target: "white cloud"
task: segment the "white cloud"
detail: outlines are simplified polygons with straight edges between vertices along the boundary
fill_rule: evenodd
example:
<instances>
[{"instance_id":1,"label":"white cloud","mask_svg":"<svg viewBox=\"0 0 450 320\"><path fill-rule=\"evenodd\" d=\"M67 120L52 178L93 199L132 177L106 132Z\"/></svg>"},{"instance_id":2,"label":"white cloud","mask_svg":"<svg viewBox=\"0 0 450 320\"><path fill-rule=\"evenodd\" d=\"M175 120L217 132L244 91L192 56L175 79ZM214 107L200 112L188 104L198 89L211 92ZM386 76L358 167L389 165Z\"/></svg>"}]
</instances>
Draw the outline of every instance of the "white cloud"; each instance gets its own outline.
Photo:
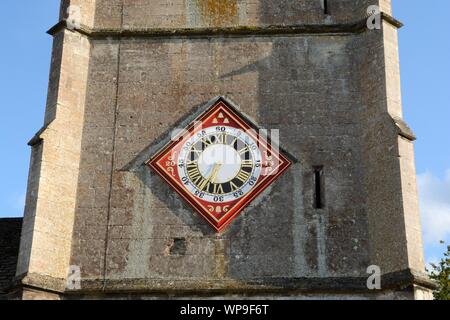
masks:
<instances>
[{"instance_id":1,"label":"white cloud","mask_svg":"<svg viewBox=\"0 0 450 320\"><path fill-rule=\"evenodd\" d=\"M450 170L448 170L445 175L444 179L439 179L429 172L418 175L418 182L420 202L421 216L425 244L436 244L443 240L448 240L450 237Z\"/></svg>"}]
</instances>

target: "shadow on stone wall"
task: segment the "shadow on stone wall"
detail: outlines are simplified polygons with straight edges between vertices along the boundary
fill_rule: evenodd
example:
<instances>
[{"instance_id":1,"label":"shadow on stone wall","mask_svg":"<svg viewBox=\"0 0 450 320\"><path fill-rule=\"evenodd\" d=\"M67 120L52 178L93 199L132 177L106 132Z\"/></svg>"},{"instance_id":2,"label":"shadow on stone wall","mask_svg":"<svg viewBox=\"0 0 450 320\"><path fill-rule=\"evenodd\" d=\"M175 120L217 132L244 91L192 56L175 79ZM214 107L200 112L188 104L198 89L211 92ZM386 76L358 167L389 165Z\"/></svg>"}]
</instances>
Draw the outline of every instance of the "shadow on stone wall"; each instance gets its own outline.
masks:
<instances>
[{"instance_id":1,"label":"shadow on stone wall","mask_svg":"<svg viewBox=\"0 0 450 320\"><path fill-rule=\"evenodd\" d=\"M226 74L219 75L216 81L220 82L251 72L259 74L255 93L258 97L257 122L262 128L281 129L281 146L293 154L299 161L258 198L223 232L218 234L155 174L142 164L160 148L170 135L172 128L162 134L124 169L133 172L169 211L199 236L214 239L225 239L229 247L224 249L226 259L220 262L226 270L224 278L252 283L252 279L271 278L319 277L362 274L367 266L366 221L361 217L362 203L357 191L362 185L346 177L359 174L358 125L352 107L357 104L357 98L352 90L351 63L348 54L345 40L340 41L330 38L315 40L311 37L281 37L271 39L271 52L262 59ZM311 167L318 164L327 166L327 200L329 204L325 210L314 210L312 204L313 192ZM175 127L181 126L187 117L191 119L201 106L196 106L188 114L181 116ZM213 41L235 41L228 39L217 39ZM246 105L240 105L241 109L246 112ZM352 241L358 238L358 244ZM256 38L251 41L261 41Z\"/></svg>"}]
</instances>

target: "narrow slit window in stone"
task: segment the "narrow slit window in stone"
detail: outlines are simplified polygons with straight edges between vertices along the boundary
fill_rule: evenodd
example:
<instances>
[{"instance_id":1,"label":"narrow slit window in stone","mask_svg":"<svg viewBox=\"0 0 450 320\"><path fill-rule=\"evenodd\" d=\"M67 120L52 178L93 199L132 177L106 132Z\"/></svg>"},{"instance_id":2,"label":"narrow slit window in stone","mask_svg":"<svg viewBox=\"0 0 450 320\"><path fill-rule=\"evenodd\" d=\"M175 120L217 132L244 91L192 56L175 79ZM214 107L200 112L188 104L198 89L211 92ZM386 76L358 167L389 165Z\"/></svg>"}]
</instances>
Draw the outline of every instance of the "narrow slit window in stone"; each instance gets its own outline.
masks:
<instances>
[{"instance_id":1,"label":"narrow slit window in stone","mask_svg":"<svg viewBox=\"0 0 450 320\"><path fill-rule=\"evenodd\" d=\"M324 185L323 180L323 166L315 166L314 169L314 208L318 209L322 209L324 206L324 198L323 200L324 194L323 189Z\"/></svg>"}]
</instances>

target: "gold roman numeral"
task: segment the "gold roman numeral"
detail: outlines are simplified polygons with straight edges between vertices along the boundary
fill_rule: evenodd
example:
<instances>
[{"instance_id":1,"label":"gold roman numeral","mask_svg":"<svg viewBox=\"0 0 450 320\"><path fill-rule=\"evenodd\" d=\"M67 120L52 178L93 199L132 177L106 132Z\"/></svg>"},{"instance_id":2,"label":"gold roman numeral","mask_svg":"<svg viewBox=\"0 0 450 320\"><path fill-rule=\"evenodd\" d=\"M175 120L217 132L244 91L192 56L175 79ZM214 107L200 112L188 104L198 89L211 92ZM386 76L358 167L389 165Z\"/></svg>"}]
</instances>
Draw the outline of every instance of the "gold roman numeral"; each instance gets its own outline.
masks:
<instances>
[{"instance_id":1,"label":"gold roman numeral","mask_svg":"<svg viewBox=\"0 0 450 320\"><path fill-rule=\"evenodd\" d=\"M202 186L202 184L198 185L200 186L201 190L201 191L205 191L208 192L211 185L211 183L209 180L206 184L206 185L203 186L203 188L201 188Z\"/></svg>"},{"instance_id":2,"label":"gold roman numeral","mask_svg":"<svg viewBox=\"0 0 450 320\"><path fill-rule=\"evenodd\" d=\"M239 188L239 186L238 186L231 181L230 184L232 191L233 192L237 191Z\"/></svg>"},{"instance_id":3,"label":"gold roman numeral","mask_svg":"<svg viewBox=\"0 0 450 320\"><path fill-rule=\"evenodd\" d=\"M220 134L216 136L216 143L219 144L226 144L227 138L227 134Z\"/></svg>"},{"instance_id":4,"label":"gold roman numeral","mask_svg":"<svg viewBox=\"0 0 450 320\"><path fill-rule=\"evenodd\" d=\"M234 139L229 145L233 147L233 149L236 143L237 143L238 139L236 136Z\"/></svg>"},{"instance_id":5,"label":"gold roman numeral","mask_svg":"<svg viewBox=\"0 0 450 320\"><path fill-rule=\"evenodd\" d=\"M244 160L241 162L241 166L244 167L249 168L253 168L254 164L252 160Z\"/></svg>"},{"instance_id":6,"label":"gold roman numeral","mask_svg":"<svg viewBox=\"0 0 450 320\"><path fill-rule=\"evenodd\" d=\"M198 164L197 161L188 161L186 165L188 171L191 171L198 168Z\"/></svg>"},{"instance_id":7,"label":"gold roman numeral","mask_svg":"<svg viewBox=\"0 0 450 320\"><path fill-rule=\"evenodd\" d=\"M200 150L196 149L195 145L193 148L192 146L191 152L193 152L197 154L198 155L200 155L202 152L202 150Z\"/></svg>"},{"instance_id":8,"label":"gold roman numeral","mask_svg":"<svg viewBox=\"0 0 450 320\"><path fill-rule=\"evenodd\" d=\"M216 194L224 194L223 188L222 184L213 184L213 192L211 193Z\"/></svg>"},{"instance_id":9,"label":"gold roman numeral","mask_svg":"<svg viewBox=\"0 0 450 320\"><path fill-rule=\"evenodd\" d=\"M197 185L201 182L203 181L203 177L199 171L197 165L194 166L193 164L188 164L187 172L190 179L193 183Z\"/></svg>"},{"instance_id":10,"label":"gold roman numeral","mask_svg":"<svg viewBox=\"0 0 450 320\"><path fill-rule=\"evenodd\" d=\"M191 177L191 178L193 182L196 186L201 186L204 182L205 180L200 174L197 178L197 176L194 178Z\"/></svg>"},{"instance_id":11,"label":"gold roman numeral","mask_svg":"<svg viewBox=\"0 0 450 320\"><path fill-rule=\"evenodd\" d=\"M244 154L250 151L248 147L249 146L245 146L244 148L239 151L239 154L243 155Z\"/></svg>"},{"instance_id":12,"label":"gold roman numeral","mask_svg":"<svg viewBox=\"0 0 450 320\"><path fill-rule=\"evenodd\" d=\"M243 183L245 183L248 179L250 175L249 173L241 170L237 176L236 177L237 179Z\"/></svg>"},{"instance_id":13,"label":"gold roman numeral","mask_svg":"<svg viewBox=\"0 0 450 320\"><path fill-rule=\"evenodd\" d=\"M213 144L213 142L212 142L210 137L206 137L208 138L203 139L203 142L206 146L207 147Z\"/></svg>"}]
</instances>

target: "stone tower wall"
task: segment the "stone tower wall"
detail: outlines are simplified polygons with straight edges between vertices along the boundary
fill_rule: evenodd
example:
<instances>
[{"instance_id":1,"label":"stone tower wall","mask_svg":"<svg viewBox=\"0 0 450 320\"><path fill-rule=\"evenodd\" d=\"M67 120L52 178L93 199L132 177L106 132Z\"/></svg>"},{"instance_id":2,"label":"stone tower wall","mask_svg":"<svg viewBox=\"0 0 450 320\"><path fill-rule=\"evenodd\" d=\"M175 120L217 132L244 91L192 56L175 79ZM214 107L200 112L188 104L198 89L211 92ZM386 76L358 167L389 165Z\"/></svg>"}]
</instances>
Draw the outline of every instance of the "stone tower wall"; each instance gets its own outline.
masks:
<instances>
[{"instance_id":1,"label":"stone tower wall","mask_svg":"<svg viewBox=\"0 0 450 320\"><path fill-rule=\"evenodd\" d=\"M381 30L365 30L365 16L368 5L378 4L386 14L391 14L390 1L348 0L328 0L329 14L324 14L322 1L282 1L188 0L184 1L132 0L62 1L61 17L65 18L68 5L81 6L81 27L71 32L61 24L51 29L55 42L45 129L33 141L33 153L20 265L18 275L27 274L22 283L64 291L68 265L81 266L83 289L72 294L137 293L141 295L205 293L213 295L229 293L263 294L335 294L376 296L365 291L366 268L372 264L379 265L391 284L382 294L396 296L403 275L423 271L423 264L411 137L402 121L396 31L398 23L385 14ZM299 161L223 232L216 234L159 178L143 164L160 146L171 130L215 96L225 96L235 102L243 113L266 129L281 129L281 145ZM325 208L316 210L313 205L313 170L315 166L324 166ZM412 298L415 291L411 288L404 296Z\"/></svg>"},{"instance_id":2,"label":"stone tower wall","mask_svg":"<svg viewBox=\"0 0 450 320\"><path fill-rule=\"evenodd\" d=\"M78 34L67 31L63 31L55 36L52 59L49 90L44 126L30 142L32 149L31 163L18 269L17 276L36 274L41 277L59 279L66 278L69 263L77 192L81 147L82 129L83 125L90 45L89 40Z\"/></svg>"},{"instance_id":3,"label":"stone tower wall","mask_svg":"<svg viewBox=\"0 0 450 320\"><path fill-rule=\"evenodd\" d=\"M244 0L174 0L170 1L156 0L139 1L105 0L88 1L84 0L62 0L61 17L66 17L68 6L72 5L81 7L82 17L82 23L87 26L103 29L114 29L118 28L131 29L162 28L227 27L270 25L324 24L353 22L365 16L369 5L378 5L383 12L391 15L391 0L328 0L328 16L324 14L324 0L283 0L279 1L261 0L248 1Z\"/></svg>"}]
</instances>

